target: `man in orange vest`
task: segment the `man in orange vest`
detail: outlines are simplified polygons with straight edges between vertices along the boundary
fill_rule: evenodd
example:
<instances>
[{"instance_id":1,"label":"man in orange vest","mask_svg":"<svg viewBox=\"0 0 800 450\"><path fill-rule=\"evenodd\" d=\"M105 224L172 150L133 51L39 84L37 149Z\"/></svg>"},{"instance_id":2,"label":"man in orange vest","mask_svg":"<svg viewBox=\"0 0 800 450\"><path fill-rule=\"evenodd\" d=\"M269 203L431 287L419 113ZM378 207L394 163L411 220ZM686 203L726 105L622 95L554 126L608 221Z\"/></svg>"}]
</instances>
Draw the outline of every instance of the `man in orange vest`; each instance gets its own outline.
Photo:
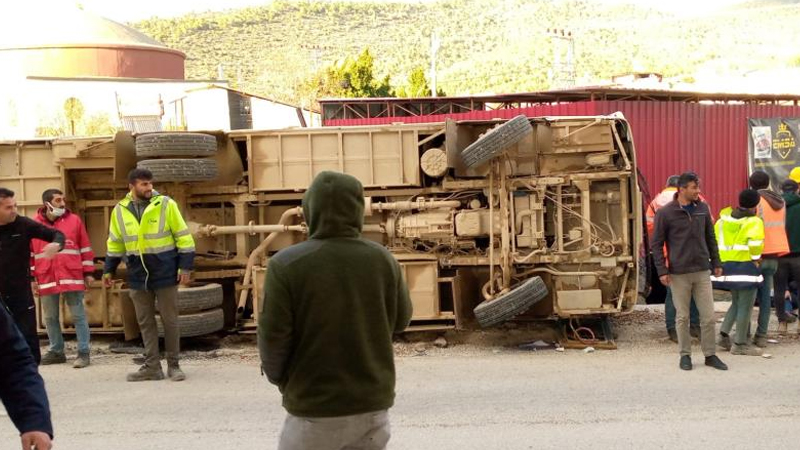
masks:
<instances>
[{"instance_id":1,"label":"man in orange vest","mask_svg":"<svg viewBox=\"0 0 800 450\"><path fill-rule=\"evenodd\" d=\"M772 304L772 291L774 287L774 277L778 267L778 257L789 254L789 245L785 227L786 209L784 199L778 194L770 190L770 176L764 171L754 171L749 178L750 187L758 191L761 197L757 210L757 216L764 221L765 236L761 267L764 282L758 292L757 297L759 304L758 326L754 338L754 345L765 349L767 343L767 332ZM787 323L797 321L793 315L782 315L778 314L779 321Z\"/></svg>"},{"instance_id":2,"label":"man in orange vest","mask_svg":"<svg viewBox=\"0 0 800 450\"><path fill-rule=\"evenodd\" d=\"M648 240L652 238L654 227L654 221L656 213L663 206L674 200L677 190L679 175L671 175L667 180L666 186L651 202L648 206L646 213L646 224L648 235ZM676 329L676 318L677 312L673 302L672 291L669 286L665 286L666 290L665 302L665 322L668 335L670 340L677 343L678 341ZM700 333L700 323L699 312L693 298L690 305L690 335L699 339Z\"/></svg>"}]
</instances>

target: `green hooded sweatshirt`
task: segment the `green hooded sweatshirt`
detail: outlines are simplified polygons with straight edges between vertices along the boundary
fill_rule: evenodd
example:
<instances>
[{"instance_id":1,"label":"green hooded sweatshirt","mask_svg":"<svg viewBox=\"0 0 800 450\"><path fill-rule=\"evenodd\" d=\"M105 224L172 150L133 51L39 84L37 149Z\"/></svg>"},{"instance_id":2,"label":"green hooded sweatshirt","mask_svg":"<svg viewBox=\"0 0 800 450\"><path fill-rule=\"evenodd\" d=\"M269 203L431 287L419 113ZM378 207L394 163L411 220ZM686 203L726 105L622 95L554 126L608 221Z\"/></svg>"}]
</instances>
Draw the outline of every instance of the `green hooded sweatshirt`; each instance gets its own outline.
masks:
<instances>
[{"instance_id":1,"label":"green hooded sweatshirt","mask_svg":"<svg viewBox=\"0 0 800 450\"><path fill-rule=\"evenodd\" d=\"M782 194L786 204L786 218L785 220L787 236L789 241L790 251L793 256L800 255L800 196L792 192Z\"/></svg>"},{"instance_id":2,"label":"green hooded sweatshirt","mask_svg":"<svg viewBox=\"0 0 800 450\"><path fill-rule=\"evenodd\" d=\"M382 246L361 237L364 211L363 187L354 177L334 172L322 172L316 177L303 198L303 211L309 230L309 239L278 252L268 263L262 314L258 322L258 341L263 371L270 382L277 385L283 395L283 405L290 414L302 417L332 417L359 414L388 409L394 403L395 375L392 335L406 329L411 317L412 307L398 261Z\"/></svg>"}]
</instances>

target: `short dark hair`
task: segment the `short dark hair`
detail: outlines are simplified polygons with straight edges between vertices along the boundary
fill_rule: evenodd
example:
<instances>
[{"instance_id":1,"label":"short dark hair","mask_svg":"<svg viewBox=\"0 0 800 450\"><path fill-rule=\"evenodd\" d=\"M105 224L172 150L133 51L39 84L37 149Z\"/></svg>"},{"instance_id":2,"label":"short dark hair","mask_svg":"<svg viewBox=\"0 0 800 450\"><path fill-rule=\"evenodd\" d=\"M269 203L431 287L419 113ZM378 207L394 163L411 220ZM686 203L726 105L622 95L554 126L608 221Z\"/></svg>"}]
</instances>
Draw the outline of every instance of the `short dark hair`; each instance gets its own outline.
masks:
<instances>
[{"instance_id":1,"label":"short dark hair","mask_svg":"<svg viewBox=\"0 0 800 450\"><path fill-rule=\"evenodd\" d=\"M11 190L6 188L0 187L0 199L11 198L13 198L15 195L14 191Z\"/></svg>"},{"instance_id":2,"label":"short dark hair","mask_svg":"<svg viewBox=\"0 0 800 450\"><path fill-rule=\"evenodd\" d=\"M135 184L136 180L153 181L153 175L151 171L147 169L139 168L135 168L129 172L128 176L128 180L129 184Z\"/></svg>"},{"instance_id":3,"label":"short dark hair","mask_svg":"<svg viewBox=\"0 0 800 450\"><path fill-rule=\"evenodd\" d=\"M42 199L43 203L47 203L53 200L54 196L57 195L64 195L62 191L58 189L54 188L52 188L44 191L42 195Z\"/></svg>"},{"instance_id":4,"label":"short dark hair","mask_svg":"<svg viewBox=\"0 0 800 450\"><path fill-rule=\"evenodd\" d=\"M678 187L678 183L680 176L678 175L672 175L668 177L666 185L668 187Z\"/></svg>"},{"instance_id":5,"label":"short dark hair","mask_svg":"<svg viewBox=\"0 0 800 450\"><path fill-rule=\"evenodd\" d=\"M699 178L697 174L693 172L685 172L680 175L678 179L677 186L681 188L686 188L689 183L693 182L699 184Z\"/></svg>"},{"instance_id":6,"label":"short dark hair","mask_svg":"<svg viewBox=\"0 0 800 450\"><path fill-rule=\"evenodd\" d=\"M766 172L762 171L754 171L749 178L749 182L750 188L755 189L768 189L770 185L770 177Z\"/></svg>"}]
</instances>

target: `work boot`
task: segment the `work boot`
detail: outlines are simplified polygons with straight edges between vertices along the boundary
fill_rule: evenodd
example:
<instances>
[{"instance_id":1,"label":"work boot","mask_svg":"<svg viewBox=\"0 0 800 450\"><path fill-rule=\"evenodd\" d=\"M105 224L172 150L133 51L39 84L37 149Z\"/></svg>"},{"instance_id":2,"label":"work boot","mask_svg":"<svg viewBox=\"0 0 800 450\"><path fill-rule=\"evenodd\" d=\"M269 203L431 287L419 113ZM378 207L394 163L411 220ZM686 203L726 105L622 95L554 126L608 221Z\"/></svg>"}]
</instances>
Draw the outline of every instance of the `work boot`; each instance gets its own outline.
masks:
<instances>
[{"instance_id":1,"label":"work boot","mask_svg":"<svg viewBox=\"0 0 800 450\"><path fill-rule=\"evenodd\" d=\"M794 314L788 313L785 316L785 322L788 323L794 323L798 321L798 318Z\"/></svg>"},{"instance_id":2,"label":"work boot","mask_svg":"<svg viewBox=\"0 0 800 450\"><path fill-rule=\"evenodd\" d=\"M755 336L753 340L753 345L759 348L766 348L768 343L767 341L767 337L765 336Z\"/></svg>"},{"instance_id":3,"label":"work boot","mask_svg":"<svg viewBox=\"0 0 800 450\"><path fill-rule=\"evenodd\" d=\"M45 365L60 364L66 363L66 355L62 352L47 351L45 355L41 359L41 365Z\"/></svg>"},{"instance_id":4,"label":"work boot","mask_svg":"<svg viewBox=\"0 0 800 450\"><path fill-rule=\"evenodd\" d=\"M181 369L178 362L174 361L175 362L168 362L168 370L167 374L169 379L173 381L183 381L186 377L184 373Z\"/></svg>"},{"instance_id":5,"label":"work boot","mask_svg":"<svg viewBox=\"0 0 800 450\"><path fill-rule=\"evenodd\" d=\"M690 328L690 335L691 337L699 339L701 335L701 327L698 325L691 325Z\"/></svg>"},{"instance_id":6,"label":"work boot","mask_svg":"<svg viewBox=\"0 0 800 450\"><path fill-rule=\"evenodd\" d=\"M79 352L78 356L74 362L73 364L73 368L84 368L90 365L90 356L88 352L84 353Z\"/></svg>"},{"instance_id":7,"label":"work boot","mask_svg":"<svg viewBox=\"0 0 800 450\"><path fill-rule=\"evenodd\" d=\"M712 355L705 358L705 365L712 367L719 370L724 370L722 371L728 370L728 366L721 361L716 355Z\"/></svg>"},{"instance_id":8,"label":"work boot","mask_svg":"<svg viewBox=\"0 0 800 450\"><path fill-rule=\"evenodd\" d=\"M780 321L778 325L778 335L781 336L786 336L788 329L788 322L784 321Z\"/></svg>"},{"instance_id":9,"label":"work boot","mask_svg":"<svg viewBox=\"0 0 800 450\"><path fill-rule=\"evenodd\" d=\"M129 373L127 376L127 381L132 382L144 381L157 380L164 380L164 374L162 370L160 363L157 367L150 367L146 365L141 366L137 372Z\"/></svg>"},{"instance_id":10,"label":"work boot","mask_svg":"<svg viewBox=\"0 0 800 450\"><path fill-rule=\"evenodd\" d=\"M667 329L669 340L675 343L679 342L678 341L677 333L675 329L674 328L672 329Z\"/></svg>"},{"instance_id":11,"label":"work boot","mask_svg":"<svg viewBox=\"0 0 800 450\"><path fill-rule=\"evenodd\" d=\"M762 356L763 353L761 349L753 346L734 344L731 351L731 355L755 356Z\"/></svg>"},{"instance_id":12,"label":"work boot","mask_svg":"<svg viewBox=\"0 0 800 450\"><path fill-rule=\"evenodd\" d=\"M688 355L685 355L681 356L679 365L680 369L685 370L687 371L692 370L692 364L691 357Z\"/></svg>"},{"instance_id":13,"label":"work boot","mask_svg":"<svg viewBox=\"0 0 800 450\"><path fill-rule=\"evenodd\" d=\"M720 333L719 338L717 342L717 345L727 351L730 351L732 346L731 342L730 337L729 335L725 335Z\"/></svg>"}]
</instances>

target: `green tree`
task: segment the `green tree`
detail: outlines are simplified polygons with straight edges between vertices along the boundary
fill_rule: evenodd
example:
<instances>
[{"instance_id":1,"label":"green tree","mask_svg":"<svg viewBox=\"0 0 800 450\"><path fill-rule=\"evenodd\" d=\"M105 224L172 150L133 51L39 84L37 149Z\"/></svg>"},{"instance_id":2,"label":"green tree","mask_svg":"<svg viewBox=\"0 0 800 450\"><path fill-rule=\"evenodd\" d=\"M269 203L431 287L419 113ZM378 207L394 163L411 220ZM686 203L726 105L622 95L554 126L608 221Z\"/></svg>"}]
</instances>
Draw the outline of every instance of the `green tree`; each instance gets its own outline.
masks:
<instances>
[{"instance_id":1,"label":"green tree","mask_svg":"<svg viewBox=\"0 0 800 450\"><path fill-rule=\"evenodd\" d=\"M69 97L64 104L64 114L70 125L70 135L75 135L77 122L78 123L83 117L85 110L80 100L74 97Z\"/></svg>"},{"instance_id":2,"label":"green tree","mask_svg":"<svg viewBox=\"0 0 800 450\"><path fill-rule=\"evenodd\" d=\"M390 75L379 79L375 75L374 58L366 47L356 58L348 57L341 63L335 63L323 69L309 78L300 89L304 97L311 102L315 102L320 98L353 98L376 97L389 97L394 95L390 82Z\"/></svg>"}]
</instances>

